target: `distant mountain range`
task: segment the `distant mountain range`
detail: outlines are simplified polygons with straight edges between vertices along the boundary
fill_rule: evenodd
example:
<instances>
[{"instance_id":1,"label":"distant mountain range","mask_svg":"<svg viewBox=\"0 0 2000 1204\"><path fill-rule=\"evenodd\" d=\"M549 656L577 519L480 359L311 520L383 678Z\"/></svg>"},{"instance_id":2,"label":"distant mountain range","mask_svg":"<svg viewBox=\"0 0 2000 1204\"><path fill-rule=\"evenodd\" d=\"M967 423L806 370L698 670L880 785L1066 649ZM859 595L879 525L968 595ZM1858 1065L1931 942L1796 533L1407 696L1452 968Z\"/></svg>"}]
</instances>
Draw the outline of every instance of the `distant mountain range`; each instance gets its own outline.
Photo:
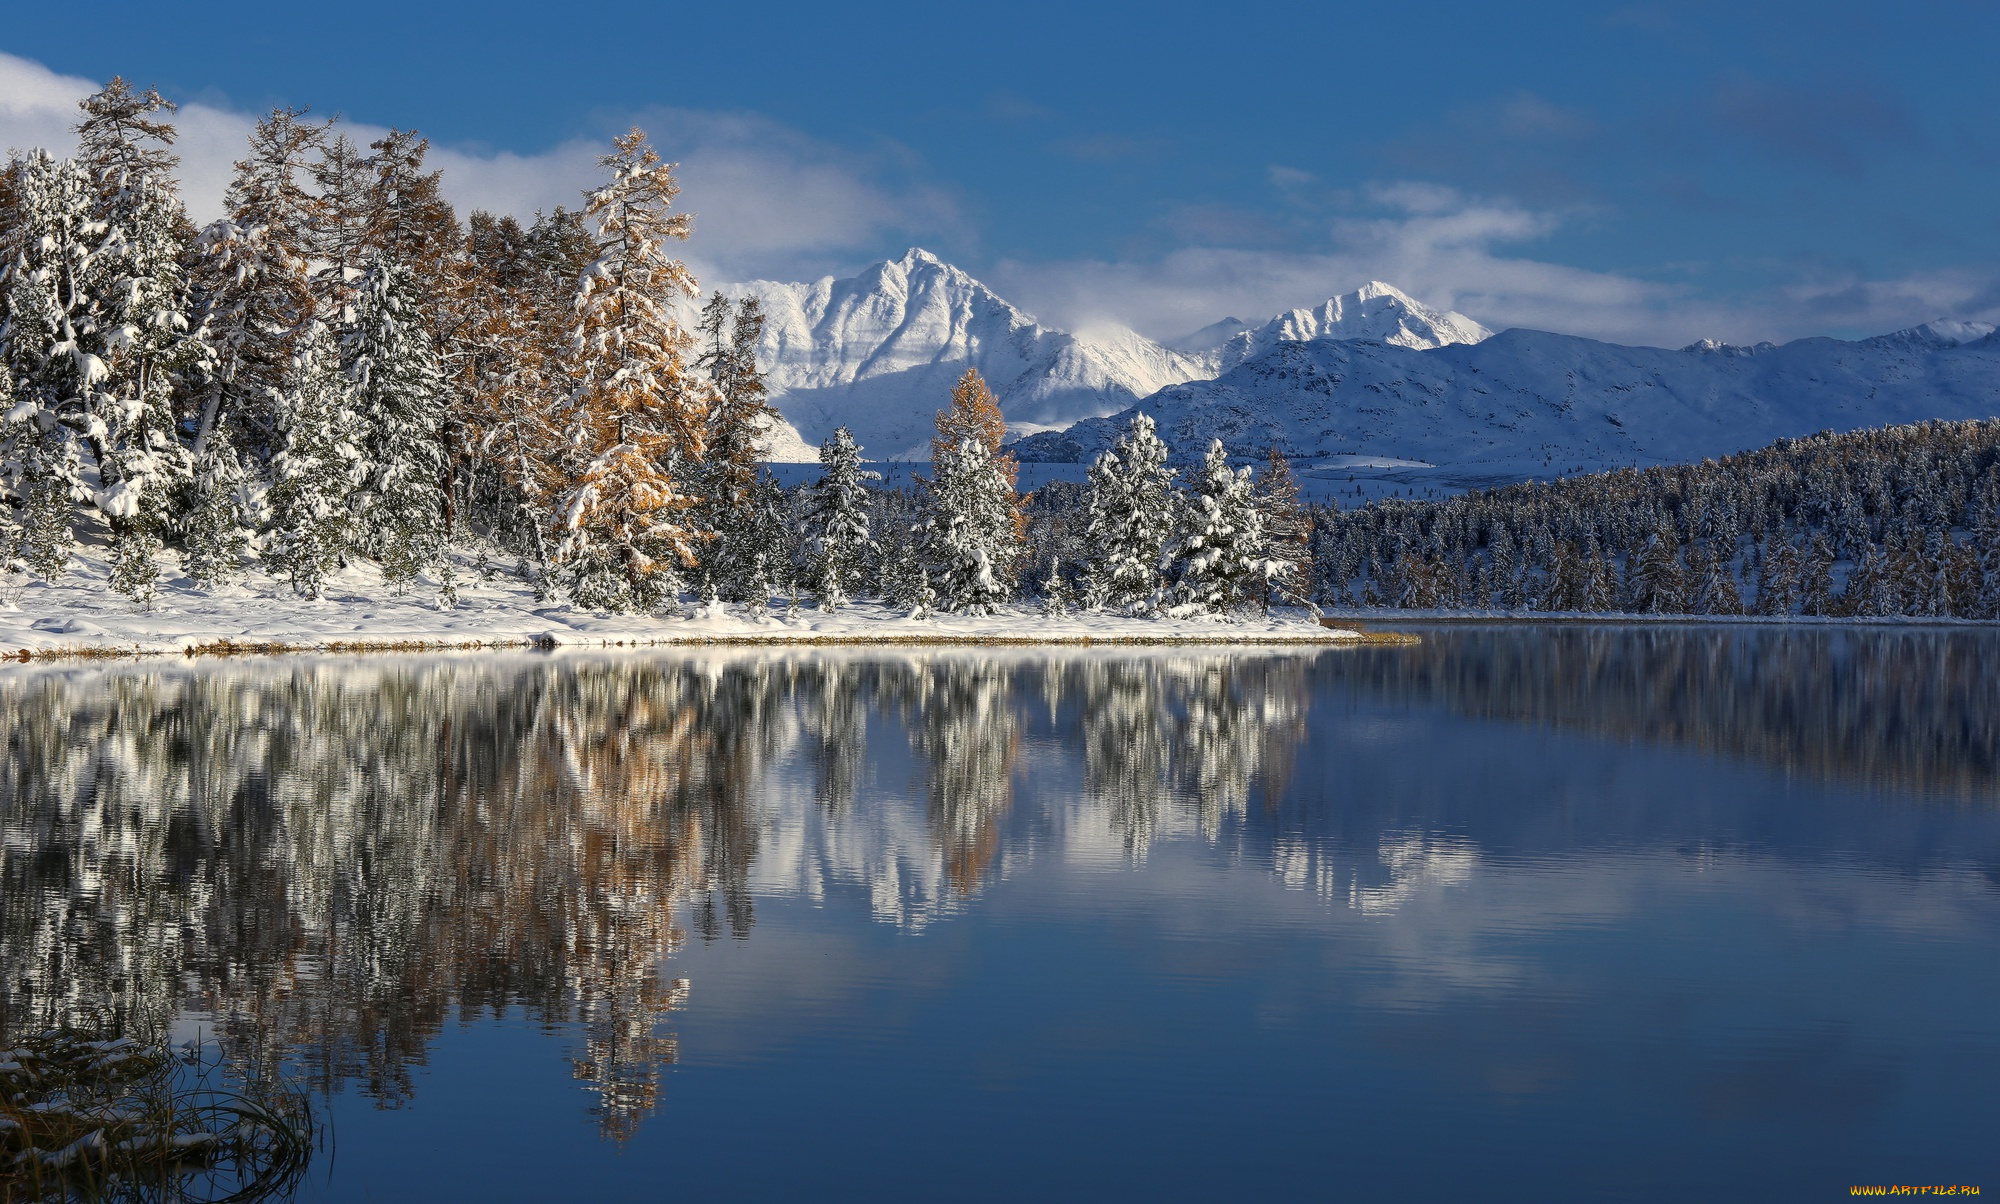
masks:
<instances>
[{"instance_id":1,"label":"distant mountain range","mask_svg":"<svg viewBox=\"0 0 2000 1204\"><path fill-rule=\"evenodd\" d=\"M798 283L754 281L728 291L759 296L768 317L759 361L787 427L773 432L768 450L774 460L810 460L835 427L847 425L872 458L926 457L934 416L967 366L977 367L994 390L1015 436L1062 429L1084 419L1118 412L1170 385L1212 378L1285 340L1303 338L1373 338L1412 348L1487 338L1489 331L1461 315L1434 311L1379 282L1311 309L1293 310L1255 326L1232 318L1167 346L1126 330L1082 336L1045 327L968 274L921 249L912 249L899 259L879 263L851 278Z\"/></svg>"},{"instance_id":2,"label":"distant mountain range","mask_svg":"<svg viewBox=\"0 0 2000 1204\"><path fill-rule=\"evenodd\" d=\"M1676 350L1624 346L1530 330L1512 329L1475 344L1415 350L1379 342L1344 340L1279 343L1216 379L1171 386L1120 413L1018 441L1016 451L1024 461L1084 462L1109 445L1135 412L1148 412L1179 457L1192 457L1218 437L1236 454L1253 455L1275 445L1293 458L1321 461L1320 468L1437 466L1437 483L1462 486L1613 467L1699 460L1821 430L2000 415L2000 341L1986 325L1941 322L1856 342L1817 338L1747 348L1707 342Z\"/></svg>"},{"instance_id":3,"label":"distant mountain range","mask_svg":"<svg viewBox=\"0 0 2000 1204\"><path fill-rule=\"evenodd\" d=\"M731 291L760 296L769 315L760 360L785 425L771 434L769 456L776 461L810 460L836 426L848 425L872 460L925 458L934 417L965 367L978 367L999 398L1023 461L1084 463L1108 446L1136 411L1149 412L1180 457L1195 457L1217 436L1237 454L1254 455L1273 445L1325 472L1370 465L1436 469L1436 483L1463 485L1727 454L1782 437L1895 422L2000 415L2000 339L1984 324L1943 321L1856 342L1822 338L1744 347L1706 341L1678 350L1624 346L1518 328L1495 335L1464 315L1433 310L1382 282L1256 323L1232 317L1163 344L1125 330L1083 336L1046 327L966 273L920 249L851 277L803 283L752 282Z\"/></svg>"}]
</instances>

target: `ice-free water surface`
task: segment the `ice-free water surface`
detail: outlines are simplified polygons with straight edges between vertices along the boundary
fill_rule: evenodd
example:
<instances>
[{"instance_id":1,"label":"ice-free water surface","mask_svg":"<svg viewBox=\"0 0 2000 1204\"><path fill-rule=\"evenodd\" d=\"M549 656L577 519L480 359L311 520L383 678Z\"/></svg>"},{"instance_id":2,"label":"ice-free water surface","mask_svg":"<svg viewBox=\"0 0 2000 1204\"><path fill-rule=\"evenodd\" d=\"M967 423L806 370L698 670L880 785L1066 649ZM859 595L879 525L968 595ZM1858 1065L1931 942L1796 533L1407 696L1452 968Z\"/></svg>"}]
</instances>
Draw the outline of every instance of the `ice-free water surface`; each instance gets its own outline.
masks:
<instances>
[{"instance_id":1,"label":"ice-free water surface","mask_svg":"<svg viewBox=\"0 0 2000 1204\"><path fill-rule=\"evenodd\" d=\"M303 1189L308 1199L845 1198L1831 1199L1858 1185L2000 1183L2000 634L1989 629L1537 626L1433 627L1418 647L1323 650L727 651L18 666L0 674L0 1025L16 1032L62 1020L162 1017L321 1092L333 1135Z\"/></svg>"}]
</instances>

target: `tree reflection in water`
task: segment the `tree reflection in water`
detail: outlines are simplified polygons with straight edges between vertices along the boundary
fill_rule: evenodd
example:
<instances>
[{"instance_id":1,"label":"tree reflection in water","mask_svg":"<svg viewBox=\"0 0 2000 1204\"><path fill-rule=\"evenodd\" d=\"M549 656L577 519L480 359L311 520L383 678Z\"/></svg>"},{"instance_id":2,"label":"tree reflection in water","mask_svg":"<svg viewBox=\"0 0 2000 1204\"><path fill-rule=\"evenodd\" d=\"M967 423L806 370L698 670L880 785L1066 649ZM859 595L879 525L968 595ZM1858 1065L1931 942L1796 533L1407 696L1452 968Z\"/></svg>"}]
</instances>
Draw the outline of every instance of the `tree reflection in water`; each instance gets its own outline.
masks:
<instances>
[{"instance_id":1,"label":"tree reflection in water","mask_svg":"<svg viewBox=\"0 0 2000 1204\"><path fill-rule=\"evenodd\" d=\"M1050 654L742 652L618 658L513 655L18 668L0 678L0 1036L62 1022L192 1016L258 1069L284 1068L328 1092L352 1085L385 1107L406 1101L431 1042L447 1019L513 1011L574 1034L573 1068L606 1135L621 1139L658 1105L689 983L671 977L671 956L686 938L748 939L759 899L859 891L876 918L912 927L965 907L1040 846L1097 841L1135 863L1164 838L1218 842L1291 885L1381 911L1412 881L1460 881L1481 863L1480 830L1529 848L1539 812L1476 809L1470 837L1438 838L1399 800L1328 794L1333 766L1288 792L1313 698L1554 725L1612 739L1671 743L1835 778L1992 801L2000 775L2000 641L1980 631L1599 628L1442 631L1417 648L1311 653L1176 650ZM1700 836L1687 820L1633 811L1672 843ZM1362 756L1333 713L1319 721L1329 746Z\"/></svg>"},{"instance_id":2,"label":"tree reflection in water","mask_svg":"<svg viewBox=\"0 0 2000 1204\"><path fill-rule=\"evenodd\" d=\"M853 813L870 769L870 715L891 738L899 725L924 779L928 867L959 900L977 891L995 866L1006 832L1022 738L1037 699L1060 695L1066 708L1045 722L1080 735L1088 792L1112 810L1134 856L1142 854L1164 797L1197 809L1204 832L1242 809L1254 776L1304 716L1304 671L1286 655L991 659L970 653L881 658L807 654L628 659L478 657L39 669L0 681L6 757L0 765L0 1033L95 1017L199 1017L234 1055L266 1071L282 1067L329 1092L351 1084L384 1107L410 1099L413 1074L446 1018L517 1009L580 1034L572 1064L606 1136L621 1138L658 1105L662 1073L678 1056L669 1021L690 990L665 972L688 927L705 939L748 936L754 923L752 876L780 770L802 772L829 823Z\"/></svg>"}]
</instances>

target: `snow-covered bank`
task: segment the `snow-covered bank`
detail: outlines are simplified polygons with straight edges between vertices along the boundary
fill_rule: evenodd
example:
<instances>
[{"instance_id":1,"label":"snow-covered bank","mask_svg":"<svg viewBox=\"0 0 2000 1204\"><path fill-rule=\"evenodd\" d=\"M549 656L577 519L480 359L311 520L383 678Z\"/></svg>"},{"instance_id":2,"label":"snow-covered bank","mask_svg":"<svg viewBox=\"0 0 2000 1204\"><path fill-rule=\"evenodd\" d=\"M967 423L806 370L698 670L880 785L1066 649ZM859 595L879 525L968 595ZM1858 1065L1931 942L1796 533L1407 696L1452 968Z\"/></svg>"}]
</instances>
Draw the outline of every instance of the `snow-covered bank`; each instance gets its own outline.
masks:
<instances>
[{"instance_id":1,"label":"snow-covered bank","mask_svg":"<svg viewBox=\"0 0 2000 1204\"><path fill-rule=\"evenodd\" d=\"M419 595L394 598L372 564L362 563L336 576L321 601L299 599L286 583L253 571L246 583L211 594L195 590L185 578L169 575L153 608L146 611L108 588L103 561L89 554L56 584L0 578L0 653L12 655L125 655L212 652L348 651L525 645L590 647L728 643L763 644L1084 644L1088 643L1319 644L1366 639L1360 631L1320 626L1298 611L1228 621L1135 619L1106 614L1044 615L1025 605L991 616L936 615L922 620L877 604L859 602L829 616L804 599L794 616L780 599L760 621L733 606L711 615L692 605L663 615L613 615L582 610L560 601L538 602L526 584L505 570L484 581L469 561L461 560L461 602L450 610L432 607Z\"/></svg>"}]
</instances>

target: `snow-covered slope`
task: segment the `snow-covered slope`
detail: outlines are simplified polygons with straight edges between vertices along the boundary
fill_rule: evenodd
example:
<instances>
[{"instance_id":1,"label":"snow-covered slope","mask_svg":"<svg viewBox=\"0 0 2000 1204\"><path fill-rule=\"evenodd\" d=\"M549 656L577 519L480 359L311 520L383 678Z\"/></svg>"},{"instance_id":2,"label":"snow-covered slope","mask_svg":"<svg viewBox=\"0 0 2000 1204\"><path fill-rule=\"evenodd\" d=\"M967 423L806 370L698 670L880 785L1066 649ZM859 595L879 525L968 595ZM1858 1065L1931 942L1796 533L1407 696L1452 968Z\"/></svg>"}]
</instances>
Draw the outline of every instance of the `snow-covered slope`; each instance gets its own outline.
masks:
<instances>
[{"instance_id":1,"label":"snow-covered slope","mask_svg":"<svg viewBox=\"0 0 2000 1204\"><path fill-rule=\"evenodd\" d=\"M1197 455L1214 436L1242 455L1276 444L1293 458L1345 457L1435 465L1460 482L1548 476L1573 470L1700 459L1817 431L1940 418L1988 417L2000 413L2000 337L1985 325L1942 322L1856 342L1820 338L1746 348L1704 342L1678 351L1623 346L1528 330L1511 330L1479 342L1417 350L1375 341L1282 342L1215 379L1172 386L1124 413L1023 440L1016 447L1025 460L1083 461L1108 445L1136 409L1150 413L1179 458Z\"/></svg>"},{"instance_id":2,"label":"snow-covered slope","mask_svg":"<svg viewBox=\"0 0 2000 1204\"><path fill-rule=\"evenodd\" d=\"M1476 343L1491 337L1491 331L1461 314L1430 309L1393 286L1373 280L1354 292L1338 296L1310 309L1293 309L1257 327L1238 330L1214 345L1209 355L1218 374L1245 362L1281 342L1329 339L1366 339L1414 349ZM1219 331L1233 318L1205 329Z\"/></svg>"},{"instance_id":3,"label":"snow-covered slope","mask_svg":"<svg viewBox=\"0 0 2000 1204\"><path fill-rule=\"evenodd\" d=\"M975 279L924 250L912 249L900 259L877 264L854 277L802 283L752 282L733 291L760 296L768 318L760 358L774 403L805 444L817 445L841 425L848 425L871 458L927 457L933 419L966 366L977 367L993 388L1015 433L1028 433L1119 410L1166 386L1211 374L1201 359L1174 352L1129 331L1085 338L1042 326ZM783 431L770 450L774 458L783 458Z\"/></svg>"},{"instance_id":4,"label":"snow-covered slope","mask_svg":"<svg viewBox=\"0 0 2000 1204\"><path fill-rule=\"evenodd\" d=\"M775 461L811 460L816 446L838 426L848 425L872 459L927 457L933 419L966 366L976 366L994 389L1015 436L1064 427L1083 419L1117 412L1169 385L1211 378L1283 340L1369 338L1414 348L1482 340L1490 333L1462 315L1431 310L1384 283L1375 282L1313 308L1294 310L1256 326L1231 317L1166 346L1124 329L1075 334L1045 327L963 271L918 248L896 260L881 262L851 278L798 283L755 281L729 291L759 296L768 316L759 360L786 426L773 432L766 454Z\"/></svg>"}]
</instances>

